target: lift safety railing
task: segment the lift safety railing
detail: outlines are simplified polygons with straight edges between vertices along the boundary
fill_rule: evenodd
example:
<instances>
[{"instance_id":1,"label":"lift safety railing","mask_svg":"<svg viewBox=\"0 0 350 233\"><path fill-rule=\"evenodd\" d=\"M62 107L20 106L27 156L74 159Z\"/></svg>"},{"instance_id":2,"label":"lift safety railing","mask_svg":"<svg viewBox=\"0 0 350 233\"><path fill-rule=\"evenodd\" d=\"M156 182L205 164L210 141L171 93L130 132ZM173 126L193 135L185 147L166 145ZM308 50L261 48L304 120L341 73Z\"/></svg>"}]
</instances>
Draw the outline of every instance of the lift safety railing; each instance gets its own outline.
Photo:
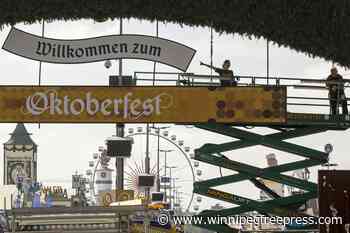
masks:
<instances>
[{"instance_id":1,"label":"lift safety railing","mask_svg":"<svg viewBox=\"0 0 350 233\"><path fill-rule=\"evenodd\" d=\"M154 80L150 77L151 75L155 78L154 81L160 86L220 86L221 77L216 75L197 75L193 73L162 72L146 72L138 71L134 73L134 78L138 84L147 85L151 84ZM280 77L269 77L269 86L278 86L282 85L287 87L290 90L295 90L328 91L327 83L337 85L339 89L341 88L348 89L350 86L350 79L345 79L341 82L335 82L319 79L292 78ZM337 114L339 114L338 110L342 100L343 100L341 96L339 96L335 99L329 97L321 97L305 96L305 92L300 95L302 96L290 95L287 96L287 106L298 106L325 107L329 108L331 100L336 100L337 104ZM267 86L267 77L247 76L233 76L238 81L238 86ZM350 100L350 98L346 98L345 100Z\"/></svg>"},{"instance_id":2,"label":"lift safety railing","mask_svg":"<svg viewBox=\"0 0 350 233\"><path fill-rule=\"evenodd\" d=\"M159 82L162 84L176 85L199 86L220 86L219 79L224 79L219 76L215 75L197 75L193 73L164 72L153 72L135 71L134 74L134 79L139 82L144 82L146 85L154 80L146 77L155 74L155 81ZM276 86L281 85L289 87L298 88L321 89L328 89L324 84L323 86L317 85L303 85L299 83L340 83L338 82L331 82L326 80L318 79L291 78L283 77L269 77L268 79L273 82L269 82L269 86ZM234 76L234 78L240 80L240 82L238 82L238 86L266 86L267 77L253 76ZM342 83L350 83L350 79L344 79ZM169 76L165 79L164 76ZM289 82L294 82L292 84ZM345 87L350 87L349 85Z\"/></svg>"}]
</instances>

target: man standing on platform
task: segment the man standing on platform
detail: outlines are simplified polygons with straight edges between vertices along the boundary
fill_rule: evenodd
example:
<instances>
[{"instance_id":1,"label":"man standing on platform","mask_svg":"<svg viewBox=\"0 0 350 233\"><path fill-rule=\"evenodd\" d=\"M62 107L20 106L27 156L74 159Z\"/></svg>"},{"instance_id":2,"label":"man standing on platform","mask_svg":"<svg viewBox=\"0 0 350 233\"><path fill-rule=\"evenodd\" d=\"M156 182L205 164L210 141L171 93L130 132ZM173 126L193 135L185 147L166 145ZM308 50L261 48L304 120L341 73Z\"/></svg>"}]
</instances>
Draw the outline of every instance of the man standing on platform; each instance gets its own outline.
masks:
<instances>
[{"instance_id":1,"label":"man standing on platform","mask_svg":"<svg viewBox=\"0 0 350 233\"><path fill-rule=\"evenodd\" d=\"M344 115L348 115L347 101L346 98L344 90L344 84L343 77L339 74L338 73L337 68L333 67L331 70L331 74L328 76L326 84L329 90L329 94L331 113L332 115L336 115L338 111L338 104L342 104L342 114Z\"/></svg>"},{"instance_id":2,"label":"man standing on platform","mask_svg":"<svg viewBox=\"0 0 350 233\"><path fill-rule=\"evenodd\" d=\"M233 72L233 71L229 69L231 64L230 61L231 60L225 60L223 64L222 68L219 68L200 62L200 65L202 65L212 69L214 69L214 71L220 75L220 80L221 86L237 86L237 82L234 77Z\"/></svg>"}]
</instances>

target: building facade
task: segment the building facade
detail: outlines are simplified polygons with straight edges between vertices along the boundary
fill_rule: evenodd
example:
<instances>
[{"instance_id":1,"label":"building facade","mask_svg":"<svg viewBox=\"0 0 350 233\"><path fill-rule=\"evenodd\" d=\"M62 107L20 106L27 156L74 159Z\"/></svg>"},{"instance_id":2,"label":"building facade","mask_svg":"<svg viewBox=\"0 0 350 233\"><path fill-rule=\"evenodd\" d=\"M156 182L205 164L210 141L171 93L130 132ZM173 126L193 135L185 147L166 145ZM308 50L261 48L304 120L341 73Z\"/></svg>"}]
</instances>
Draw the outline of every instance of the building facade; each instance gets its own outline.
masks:
<instances>
[{"instance_id":1,"label":"building facade","mask_svg":"<svg viewBox=\"0 0 350 233\"><path fill-rule=\"evenodd\" d=\"M18 123L10 138L7 142L3 144L4 148L4 155L3 160L4 164L3 185L13 185L18 182L22 182L26 180L29 180L33 182L37 182L37 145L31 138L25 127L23 123Z\"/></svg>"}]
</instances>

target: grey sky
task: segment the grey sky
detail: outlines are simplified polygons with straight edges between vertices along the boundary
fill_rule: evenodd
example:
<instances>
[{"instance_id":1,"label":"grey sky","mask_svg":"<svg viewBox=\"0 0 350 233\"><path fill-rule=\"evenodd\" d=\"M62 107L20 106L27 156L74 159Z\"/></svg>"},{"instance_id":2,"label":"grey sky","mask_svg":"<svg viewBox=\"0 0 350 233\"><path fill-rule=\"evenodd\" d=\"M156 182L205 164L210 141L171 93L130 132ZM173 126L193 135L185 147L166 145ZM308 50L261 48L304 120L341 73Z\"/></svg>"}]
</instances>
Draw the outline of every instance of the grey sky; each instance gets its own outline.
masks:
<instances>
[{"instance_id":1,"label":"grey sky","mask_svg":"<svg viewBox=\"0 0 350 233\"><path fill-rule=\"evenodd\" d=\"M63 181L69 181L73 172L78 171L84 173L88 166L88 162L104 140L115 132L115 126L111 124L75 124L42 124L40 130L37 124L26 124L27 130L33 134L33 138L39 146L38 153L38 174L39 180L48 181L56 180ZM221 66L224 59L230 59L234 73L240 75L266 76L266 41L245 38L235 35L221 35L214 33L214 52L213 61L216 66ZM90 64L70 65L43 64L42 85L108 85L108 76L117 72L117 66L115 62L110 70L105 69L102 61ZM270 45L270 75L282 77L323 78L328 75L331 64L321 59L315 59L288 49ZM200 74L210 74L209 69L199 66L199 61L210 63L210 33L208 28L198 28L182 27L178 25L159 23L159 36L179 42L196 49L197 53L190 66L188 71ZM119 33L119 22L95 23L89 20L81 20L74 22L61 22L47 23L45 36L62 39L75 39L115 34ZM38 63L0 50L1 70L1 85L38 85ZM292 141L323 150L323 146L328 142L333 143L335 149L331 161L340 164L339 168L347 170L350 166L350 160L346 155L349 132L329 132L315 136L297 139ZM265 155L271 152L275 152L280 163L292 161L299 158L295 156L261 147L254 147L227 153L227 155L240 161L262 167L266 166ZM192 149L200 146L205 143L220 143L231 139L193 128L186 128L182 126L173 126L169 131L185 141L185 145L190 145ZM124 20L124 33L137 34L155 35L155 23L137 20ZM250 184L245 183L223 187L223 190L254 198L258 196L258 190ZM124 61L124 74L132 75L134 71L152 71L154 63L146 61L128 61ZM180 185L184 187L181 191L191 194L192 184L188 182L190 173L188 169L175 171L176 176L183 181ZM132 158L138 161L145 153L145 138L137 137ZM201 179L213 178L219 175L218 168L201 163L200 167L203 172ZM16 124L0 124L0 141L6 143ZM15 26L29 33L41 35L41 24L27 25L20 24ZM180 154L173 152L169 158L169 163L177 167L187 166ZM326 91L289 90L296 95L305 95L316 94L323 97L328 96ZM0 33L0 45L4 42L10 27L5 27ZM202 209L218 202L204 197ZM159 64L156 71L176 71L175 69ZM152 161L155 164L155 139L151 139ZM291 108L290 111L305 111L310 112L310 108ZM313 111L328 113L328 108L312 109ZM317 168L312 168L312 180L316 180ZM341 74L348 73L343 69L338 69ZM3 166L1 162L0 170L1 178ZM161 146L176 149L166 144ZM268 131L257 129L265 134ZM228 170L223 174L231 174ZM70 182L64 185L70 186Z\"/></svg>"}]
</instances>

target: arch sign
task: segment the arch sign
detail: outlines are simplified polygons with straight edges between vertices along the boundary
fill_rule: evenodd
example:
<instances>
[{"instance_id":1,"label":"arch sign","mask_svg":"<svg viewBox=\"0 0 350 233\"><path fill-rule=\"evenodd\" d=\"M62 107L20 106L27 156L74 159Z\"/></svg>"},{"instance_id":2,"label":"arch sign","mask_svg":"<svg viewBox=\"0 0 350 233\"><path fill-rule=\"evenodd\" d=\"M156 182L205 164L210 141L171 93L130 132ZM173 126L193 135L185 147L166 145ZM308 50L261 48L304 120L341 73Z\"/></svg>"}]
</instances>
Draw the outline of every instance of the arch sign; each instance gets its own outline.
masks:
<instances>
[{"instance_id":1,"label":"arch sign","mask_svg":"<svg viewBox=\"0 0 350 233\"><path fill-rule=\"evenodd\" d=\"M140 59L163 63L183 71L186 71L196 52L194 49L179 43L165 39L151 36L127 34L105 36L93 38L74 40L63 40L40 37L20 30L13 27L9 33L3 45L3 49L11 53L34 60L51 63L68 64L88 63L111 59Z\"/></svg>"},{"instance_id":2,"label":"arch sign","mask_svg":"<svg viewBox=\"0 0 350 233\"><path fill-rule=\"evenodd\" d=\"M124 123L203 123L208 122L231 123L284 123L286 119L286 87L271 88L257 87L229 87L225 88L201 87L175 87L160 86L156 88L149 86L123 87L89 86L0 86L0 122L61 123L113 123L117 122Z\"/></svg>"}]
</instances>

